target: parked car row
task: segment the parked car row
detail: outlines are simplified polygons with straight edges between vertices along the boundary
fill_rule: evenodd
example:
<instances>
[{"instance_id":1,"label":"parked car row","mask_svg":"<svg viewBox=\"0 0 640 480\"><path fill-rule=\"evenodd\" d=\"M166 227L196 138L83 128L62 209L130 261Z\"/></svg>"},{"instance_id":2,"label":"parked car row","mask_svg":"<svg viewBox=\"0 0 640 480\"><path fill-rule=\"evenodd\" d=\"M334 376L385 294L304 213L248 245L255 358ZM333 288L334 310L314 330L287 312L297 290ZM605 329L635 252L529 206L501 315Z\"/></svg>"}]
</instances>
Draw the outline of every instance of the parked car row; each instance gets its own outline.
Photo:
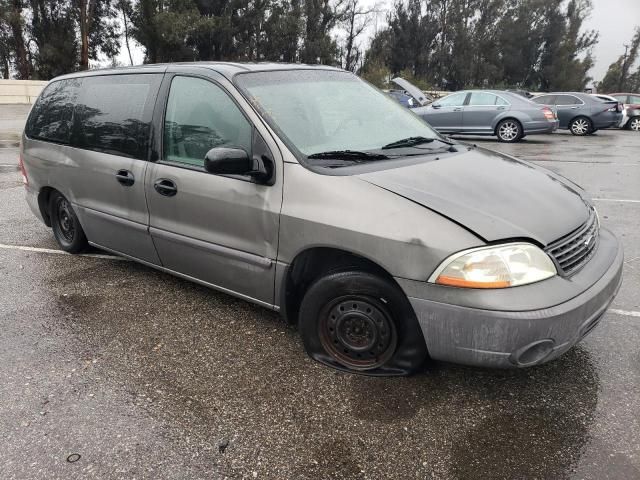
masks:
<instances>
[{"instance_id":1,"label":"parked car row","mask_svg":"<svg viewBox=\"0 0 640 480\"><path fill-rule=\"evenodd\" d=\"M622 93L609 96L576 92L554 92L535 96L522 90L467 90L452 93L440 99L432 101L418 88L401 78L394 78L393 83L403 89L390 92L400 103L410 108L441 133L452 135L481 135L496 136L501 142L516 142L530 134L550 134L559 128L565 129L578 136L590 135L601 129L617 127L640 131L640 95Z\"/></svg>"}]
</instances>

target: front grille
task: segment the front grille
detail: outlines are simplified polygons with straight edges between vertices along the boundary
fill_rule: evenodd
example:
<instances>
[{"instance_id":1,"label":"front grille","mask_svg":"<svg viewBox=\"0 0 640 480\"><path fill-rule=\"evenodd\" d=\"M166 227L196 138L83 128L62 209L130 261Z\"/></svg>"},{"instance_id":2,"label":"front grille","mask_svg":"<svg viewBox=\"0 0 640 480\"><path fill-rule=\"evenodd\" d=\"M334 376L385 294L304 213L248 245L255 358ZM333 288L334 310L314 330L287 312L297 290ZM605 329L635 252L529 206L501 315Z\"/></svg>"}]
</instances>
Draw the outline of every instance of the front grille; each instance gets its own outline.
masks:
<instances>
[{"instance_id":1,"label":"front grille","mask_svg":"<svg viewBox=\"0 0 640 480\"><path fill-rule=\"evenodd\" d=\"M595 253L598 242L598 222L595 211L591 210L590 216L586 223L575 231L564 237L552 243L546 250L554 260L558 269L560 274L567 276L577 272L591 257Z\"/></svg>"}]
</instances>

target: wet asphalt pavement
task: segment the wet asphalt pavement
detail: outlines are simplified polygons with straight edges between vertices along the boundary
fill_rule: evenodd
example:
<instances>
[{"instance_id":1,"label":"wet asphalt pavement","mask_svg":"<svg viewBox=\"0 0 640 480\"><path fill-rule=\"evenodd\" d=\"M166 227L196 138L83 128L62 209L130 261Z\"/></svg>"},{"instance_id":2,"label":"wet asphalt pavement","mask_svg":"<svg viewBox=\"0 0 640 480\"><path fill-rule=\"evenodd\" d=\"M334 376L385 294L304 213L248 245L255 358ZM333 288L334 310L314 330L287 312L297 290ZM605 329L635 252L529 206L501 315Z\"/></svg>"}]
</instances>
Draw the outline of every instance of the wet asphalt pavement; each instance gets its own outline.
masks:
<instances>
[{"instance_id":1,"label":"wet asphalt pavement","mask_svg":"<svg viewBox=\"0 0 640 480\"><path fill-rule=\"evenodd\" d=\"M480 145L513 154L553 169L586 188L596 199L602 222L622 238L626 253L625 281L610 311L591 335L556 362L527 370L495 371L430 363L423 373L409 378L371 378L335 372L307 358L295 329L285 326L273 312L125 260L8 248L13 245L58 250L51 233L28 210L17 167L17 140L27 109L0 106L0 475L3 479L144 478L402 479L435 478L640 479L640 134L626 131L603 131L584 139L562 132L549 136L529 137L518 145L504 145L488 139L473 139Z\"/></svg>"}]
</instances>

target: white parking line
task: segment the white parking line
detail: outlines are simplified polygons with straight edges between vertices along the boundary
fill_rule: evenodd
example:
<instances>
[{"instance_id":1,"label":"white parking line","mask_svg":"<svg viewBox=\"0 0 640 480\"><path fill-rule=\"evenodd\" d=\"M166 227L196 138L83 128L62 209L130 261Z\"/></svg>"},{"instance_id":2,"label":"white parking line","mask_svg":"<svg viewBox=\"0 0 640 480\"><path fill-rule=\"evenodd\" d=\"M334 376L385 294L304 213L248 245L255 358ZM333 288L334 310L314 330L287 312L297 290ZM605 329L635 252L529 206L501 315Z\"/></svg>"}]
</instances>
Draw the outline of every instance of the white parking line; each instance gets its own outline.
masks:
<instances>
[{"instance_id":1,"label":"white parking line","mask_svg":"<svg viewBox=\"0 0 640 480\"><path fill-rule=\"evenodd\" d=\"M640 317L640 311L631 311L616 309L609 309L610 312L615 313L620 315L636 317Z\"/></svg>"},{"instance_id":2,"label":"white parking line","mask_svg":"<svg viewBox=\"0 0 640 480\"><path fill-rule=\"evenodd\" d=\"M596 201L611 202L634 203L640 203L640 200L628 199L618 199L598 198L597 198L592 199Z\"/></svg>"},{"instance_id":3,"label":"white parking line","mask_svg":"<svg viewBox=\"0 0 640 480\"><path fill-rule=\"evenodd\" d=\"M15 250L32 252L54 254L66 255L70 255L69 253L59 250L43 248L15 245L0 244L0 249ZM123 261L131 261L126 258L113 255L95 254L79 254L79 256L104 259Z\"/></svg>"}]
</instances>

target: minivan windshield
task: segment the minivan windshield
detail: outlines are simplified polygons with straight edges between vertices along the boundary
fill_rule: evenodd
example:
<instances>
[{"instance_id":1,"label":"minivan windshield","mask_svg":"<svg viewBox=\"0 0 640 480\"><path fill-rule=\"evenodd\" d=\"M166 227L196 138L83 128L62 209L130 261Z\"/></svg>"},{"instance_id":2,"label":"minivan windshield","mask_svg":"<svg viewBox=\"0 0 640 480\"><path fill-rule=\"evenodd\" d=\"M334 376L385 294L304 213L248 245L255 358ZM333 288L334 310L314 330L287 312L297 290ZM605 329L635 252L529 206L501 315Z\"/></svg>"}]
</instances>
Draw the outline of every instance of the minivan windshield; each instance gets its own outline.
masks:
<instances>
[{"instance_id":1,"label":"minivan windshield","mask_svg":"<svg viewBox=\"0 0 640 480\"><path fill-rule=\"evenodd\" d=\"M403 155L390 149L411 148L430 150L447 146L433 141L442 139L423 120L382 92L350 73L341 71L301 69L297 70L257 72L237 75L235 79L237 85L278 133L305 156L312 158L343 158L357 159L364 161L384 159Z\"/></svg>"}]
</instances>

